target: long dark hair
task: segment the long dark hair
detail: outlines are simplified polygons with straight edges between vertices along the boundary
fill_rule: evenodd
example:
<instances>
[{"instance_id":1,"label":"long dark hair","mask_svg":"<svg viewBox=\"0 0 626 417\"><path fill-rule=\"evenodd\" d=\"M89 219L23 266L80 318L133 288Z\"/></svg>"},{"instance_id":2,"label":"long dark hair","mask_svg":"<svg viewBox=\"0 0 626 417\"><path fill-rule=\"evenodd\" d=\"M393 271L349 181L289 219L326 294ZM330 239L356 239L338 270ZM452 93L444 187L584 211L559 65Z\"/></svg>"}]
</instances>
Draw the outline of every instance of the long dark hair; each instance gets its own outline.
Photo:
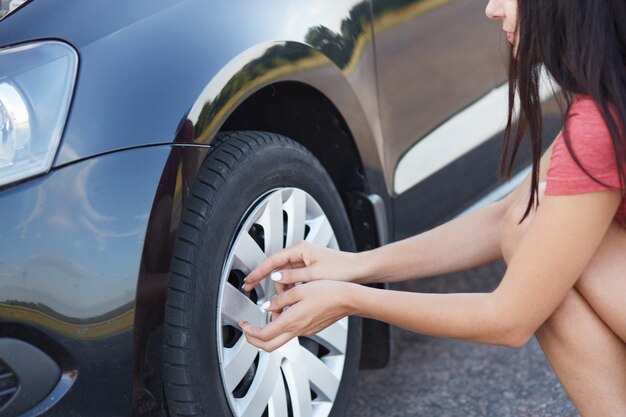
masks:
<instances>
[{"instance_id":1,"label":"long dark hair","mask_svg":"<svg viewBox=\"0 0 626 417\"><path fill-rule=\"evenodd\" d=\"M513 163L525 133L529 132L532 160L531 196L521 223L538 203L538 188L539 166L542 149L542 110L539 87L542 68L545 68L561 89L561 98L566 116L575 95L588 95L595 102L608 128L615 150L622 188L626 182L626 58L626 0L518 0L518 43L516 52L511 48L509 68L509 113L499 171L501 176L511 177ZM586 171L574 153L565 126L563 133L566 146L580 168L595 181L605 185ZM519 95L519 113L515 109L515 96Z\"/></svg>"}]
</instances>

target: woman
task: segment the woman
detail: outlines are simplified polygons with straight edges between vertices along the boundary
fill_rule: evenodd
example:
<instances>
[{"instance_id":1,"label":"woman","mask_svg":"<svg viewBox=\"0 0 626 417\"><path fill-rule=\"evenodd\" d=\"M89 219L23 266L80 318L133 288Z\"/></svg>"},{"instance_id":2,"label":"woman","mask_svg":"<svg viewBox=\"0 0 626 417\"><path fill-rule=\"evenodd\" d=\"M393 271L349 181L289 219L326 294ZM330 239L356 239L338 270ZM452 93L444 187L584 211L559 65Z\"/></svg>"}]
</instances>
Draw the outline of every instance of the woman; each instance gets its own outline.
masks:
<instances>
[{"instance_id":1,"label":"woman","mask_svg":"<svg viewBox=\"0 0 626 417\"><path fill-rule=\"evenodd\" d=\"M533 171L509 197L462 218L458 218L425 233L371 251L354 254L318 247L302 242L272 256L249 274L243 288L249 291L270 273L280 292L265 308L273 313L273 321L262 329L240 322L249 342L270 352L296 336L313 334L346 315L370 317L420 333L475 342L521 347L534 335L581 415L623 416L626 411L626 210L625 186L626 172L626 70L626 2L622 0L490 0L485 11L489 18L501 20L511 47L509 116L500 173L509 173L525 130L529 131L533 157ZM355 284L393 282L448 273L480 265L501 258L508 264L506 272L498 288L491 293L461 294L425 294L383 290ZM539 72L543 66L552 76L568 99L564 129L541 157L541 110L538 89ZM520 101L520 121L513 127L515 95Z\"/></svg>"}]
</instances>

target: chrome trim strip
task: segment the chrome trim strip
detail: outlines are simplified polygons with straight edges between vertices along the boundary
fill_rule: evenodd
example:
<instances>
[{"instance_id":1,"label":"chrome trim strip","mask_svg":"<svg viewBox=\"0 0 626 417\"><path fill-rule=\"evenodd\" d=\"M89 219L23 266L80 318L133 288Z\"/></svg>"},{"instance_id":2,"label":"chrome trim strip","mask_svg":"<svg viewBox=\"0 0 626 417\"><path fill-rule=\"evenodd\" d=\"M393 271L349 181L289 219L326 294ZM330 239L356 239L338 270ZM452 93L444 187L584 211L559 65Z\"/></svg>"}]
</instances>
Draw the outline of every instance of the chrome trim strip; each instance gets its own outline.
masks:
<instances>
[{"instance_id":1,"label":"chrome trim strip","mask_svg":"<svg viewBox=\"0 0 626 417\"><path fill-rule=\"evenodd\" d=\"M78 375L76 370L64 371L60 379L57 384L46 398L33 408L23 413L20 417L35 417L49 410L59 402L70 389L76 380Z\"/></svg>"},{"instance_id":2,"label":"chrome trim strip","mask_svg":"<svg viewBox=\"0 0 626 417\"><path fill-rule=\"evenodd\" d=\"M459 214L455 217L461 217L481 208L492 203L500 200L505 197L517 188L517 187L531 171L531 166L528 166L522 170L508 181L504 183Z\"/></svg>"}]
</instances>

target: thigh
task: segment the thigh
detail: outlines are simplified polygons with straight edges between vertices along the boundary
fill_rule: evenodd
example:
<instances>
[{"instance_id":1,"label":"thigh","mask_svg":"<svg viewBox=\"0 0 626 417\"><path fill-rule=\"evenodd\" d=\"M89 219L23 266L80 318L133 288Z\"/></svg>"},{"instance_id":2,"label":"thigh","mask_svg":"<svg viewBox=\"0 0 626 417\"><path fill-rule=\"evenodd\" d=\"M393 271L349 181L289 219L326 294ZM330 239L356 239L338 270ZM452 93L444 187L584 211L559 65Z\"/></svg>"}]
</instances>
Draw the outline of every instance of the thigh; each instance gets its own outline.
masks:
<instances>
[{"instance_id":1,"label":"thigh","mask_svg":"<svg viewBox=\"0 0 626 417\"><path fill-rule=\"evenodd\" d=\"M576 288L571 289L563 301L535 334L548 360L569 396L584 417L604 417L623 416L626 408L626 397L623 392L626 385L626 346L597 314Z\"/></svg>"},{"instance_id":2,"label":"thigh","mask_svg":"<svg viewBox=\"0 0 626 417\"><path fill-rule=\"evenodd\" d=\"M626 229L613 221L606 235L587 268L575 285L578 291L596 313L621 340L626 344Z\"/></svg>"},{"instance_id":3,"label":"thigh","mask_svg":"<svg viewBox=\"0 0 626 417\"><path fill-rule=\"evenodd\" d=\"M575 285L578 291L596 313L621 340L626 344L626 287L626 229L613 221L608 231L588 266ZM508 264L534 217L534 209L524 221L520 222L527 205L530 192L512 203L504 217L501 236L501 247L504 260ZM542 201L546 183L542 181L539 185L539 201Z\"/></svg>"}]
</instances>

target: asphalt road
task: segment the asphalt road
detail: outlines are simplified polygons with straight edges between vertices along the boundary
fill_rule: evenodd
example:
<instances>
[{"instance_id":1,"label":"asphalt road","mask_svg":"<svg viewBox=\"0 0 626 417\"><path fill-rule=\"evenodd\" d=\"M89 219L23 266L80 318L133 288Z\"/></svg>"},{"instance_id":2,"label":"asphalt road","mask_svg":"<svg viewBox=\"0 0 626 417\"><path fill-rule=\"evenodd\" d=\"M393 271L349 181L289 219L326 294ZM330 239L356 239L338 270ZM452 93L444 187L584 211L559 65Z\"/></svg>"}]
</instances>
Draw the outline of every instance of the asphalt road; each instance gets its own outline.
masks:
<instances>
[{"instance_id":1,"label":"asphalt road","mask_svg":"<svg viewBox=\"0 0 626 417\"><path fill-rule=\"evenodd\" d=\"M394 328L391 361L386 368L378 370L361 370L348 415L352 417L404 417L413 416L446 417L513 416L518 417L545 416L574 417L579 416L544 357L540 347L535 339L521 349L512 349L429 337ZM398 284L395 289L429 292L457 292L488 291L496 286L504 270L504 265L498 262L472 270L446 276Z\"/></svg>"}]
</instances>

